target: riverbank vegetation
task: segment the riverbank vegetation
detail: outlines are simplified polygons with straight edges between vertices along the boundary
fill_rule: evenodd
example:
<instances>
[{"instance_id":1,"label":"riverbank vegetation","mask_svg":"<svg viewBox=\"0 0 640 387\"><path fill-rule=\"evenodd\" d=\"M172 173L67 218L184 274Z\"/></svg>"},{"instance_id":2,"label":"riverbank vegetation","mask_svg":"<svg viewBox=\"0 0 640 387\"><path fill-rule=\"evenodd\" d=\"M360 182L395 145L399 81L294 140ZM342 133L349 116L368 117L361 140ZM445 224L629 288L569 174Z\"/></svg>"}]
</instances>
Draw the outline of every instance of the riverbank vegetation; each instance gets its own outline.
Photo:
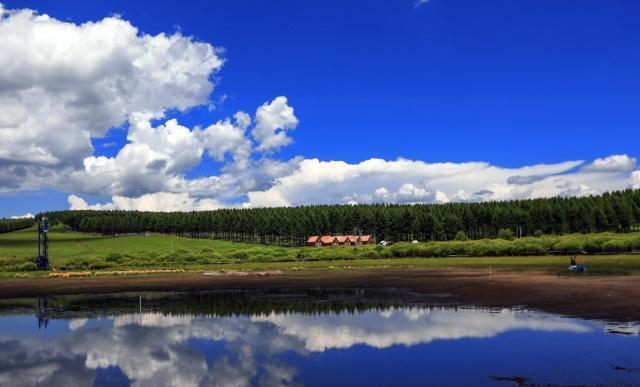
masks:
<instances>
[{"instance_id":1,"label":"riverbank vegetation","mask_svg":"<svg viewBox=\"0 0 640 387\"><path fill-rule=\"evenodd\" d=\"M491 266L536 267L552 266L565 269L568 261L566 255L592 255L589 259L591 265L597 263L603 267L608 264L613 267L623 266L627 269L640 267L640 255L599 255L606 254L640 252L640 233L608 233L529 237L509 239L477 240L435 241L424 243L397 243L389 246L292 247L268 246L207 239L193 239L159 234L128 236L101 236L75 232L63 226L56 226L50 232L50 260L53 268L60 271L82 271L140 269L264 269L274 268L289 269L412 265L431 267L487 267ZM0 235L0 272L34 272L36 230L32 228Z\"/></svg>"},{"instance_id":2,"label":"riverbank vegetation","mask_svg":"<svg viewBox=\"0 0 640 387\"><path fill-rule=\"evenodd\" d=\"M440 241L453 240L462 233L467 239L476 240L497 238L506 231L516 237L543 235L562 235L575 233L628 232L640 230L640 190L627 190L580 198L552 198L503 202L459 203L424 205L341 205L280 208L226 209L213 211L168 213L125 211L63 211L45 213L49 218L76 231L106 235L151 232L198 238L220 239L241 242L293 246L304 245L309 235L348 235L359 229L365 234L374 235L378 241Z\"/></svg>"}]
</instances>

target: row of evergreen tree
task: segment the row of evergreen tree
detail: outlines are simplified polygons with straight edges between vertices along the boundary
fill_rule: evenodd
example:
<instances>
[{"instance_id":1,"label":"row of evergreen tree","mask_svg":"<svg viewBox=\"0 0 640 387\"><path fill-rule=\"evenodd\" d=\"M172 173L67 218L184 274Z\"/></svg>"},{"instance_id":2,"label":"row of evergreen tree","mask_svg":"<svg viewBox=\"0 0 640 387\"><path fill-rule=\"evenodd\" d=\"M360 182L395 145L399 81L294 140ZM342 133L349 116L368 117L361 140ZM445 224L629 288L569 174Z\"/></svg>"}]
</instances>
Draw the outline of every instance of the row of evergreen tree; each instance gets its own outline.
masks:
<instances>
[{"instance_id":1,"label":"row of evergreen tree","mask_svg":"<svg viewBox=\"0 0 640 387\"><path fill-rule=\"evenodd\" d=\"M15 231L26 228L31 227L34 223L34 219L30 218L23 219L0 219L0 233L5 233Z\"/></svg>"},{"instance_id":2,"label":"row of evergreen tree","mask_svg":"<svg viewBox=\"0 0 640 387\"><path fill-rule=\"evenodd\" d=\"M225 209L212 211L182 212L93 211L89 210L51 212L44 214L54 221L63 223L78 231L103 234L139 233L148 231L192 237L222 239L266 244L303 245L309 235L350 234L359 228L365 234L372 234L379 240L402 241L417 240L452 240L460 230L470 239L495 238L501 229L510 229L516 237L543 234L585 233L609 231L626 232L637 230L640 223L640 190L626 190L595 196L576 198L552 198L501 202L404 205L375 204L371 205L330 205L277 208Z\"/></svg>"}]
</instances>

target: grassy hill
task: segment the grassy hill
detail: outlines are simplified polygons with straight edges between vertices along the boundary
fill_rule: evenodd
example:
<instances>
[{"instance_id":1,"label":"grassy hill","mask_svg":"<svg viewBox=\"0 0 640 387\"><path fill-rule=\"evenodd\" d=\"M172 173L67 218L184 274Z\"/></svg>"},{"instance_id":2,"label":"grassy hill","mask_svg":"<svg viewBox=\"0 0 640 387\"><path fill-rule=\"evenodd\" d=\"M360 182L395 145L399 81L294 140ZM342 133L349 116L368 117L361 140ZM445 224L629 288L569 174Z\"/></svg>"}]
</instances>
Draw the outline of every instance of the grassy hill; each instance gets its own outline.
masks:
<instances>
[{"instance_id":1,"label":"grassy hill","mask_svg":"<svg viewBox=\"0 0 640 387\"><path fill-rule=\"evenodd\" d=\"M60 270L103 270L151 268L219 269L224 268L261 269L321 269L363 267L409 266L431 268L463 267L476 268L538 268L565 271L568 261L567 256L545 255L551 252L569 253L576 251L596 253L604 251L621 252L640 249L640 233L618 234L610 233L558 236L529 237L516 240L488 240L435 242L415 244L401 243L386 247L379 246L335 247L315 248L311 247L291 248L202 239L192 239L154 234L147 236L98 236L74 232L57 225L50 232L50 260L53 267ZM7 273L35 271L33 260L36 254L35 228L0 234L0 272ZM591 272L614 273L626 273L640 270L640 255L610 255L588 256L587 263Z\"/></svg>"}]
</instances>

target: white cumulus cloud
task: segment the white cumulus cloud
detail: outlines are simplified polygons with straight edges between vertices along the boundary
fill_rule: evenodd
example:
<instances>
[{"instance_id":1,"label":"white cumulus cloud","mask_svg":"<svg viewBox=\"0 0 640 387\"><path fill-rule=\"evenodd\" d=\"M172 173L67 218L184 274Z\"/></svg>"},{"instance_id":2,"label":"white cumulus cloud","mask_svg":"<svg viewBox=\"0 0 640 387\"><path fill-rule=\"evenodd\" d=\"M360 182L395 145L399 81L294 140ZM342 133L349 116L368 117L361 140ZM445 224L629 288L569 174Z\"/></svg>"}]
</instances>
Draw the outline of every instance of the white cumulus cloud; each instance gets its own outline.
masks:
<instances>
[{"instance_id":1,"label":"white cumulus cloud","mask_svg":"<svg viewBox=\"0 0 640 387\"><path fill-rule=\"evenodd\" d=\"M10 217L10 219L30 219L36 217L31 213L30 212L22 215L15 215Z\"/></svg>"},{"instance_id":2,"label":"white cumulus cloud","mask_svg":"<svg viewBox=\"0 0 640 387\"><path fill-rule=\"evenodd\" d=\"M263 151L276 150L291 143L292 139L288 136L286 131L295 129L299 122L292 107L288 105L287 97L281 96L276 98L270 103L266 103L258 108L256 112L256 124L251 133L254 138L259 144L256 150Z\"/></svg>"},{"instance_id":3,"label":"white cumulus cloud","mask_svg":"<svg viewBox=\"0 0 640 387\"><path fill-rule=\"evenodd\" d=\"M542 164L517 168L503 168L484 162L446 163L427 163L423 161L402 159L391 161L379 159L370 159L353 165L342 161L323 161L316 159L304 159L292 174L278 178L273 186L267 190L248 192L248 206L285 206L289 205L347 203L355 200L359 203L393 202L398 203L443 203L451 201L478 201L520 199L534 197L556 196L562 191L553 180L553 176L560 174L571 181L576 178L577 173L568 173L584 162L572 161L555 164ZM529 176L549 175L549 177L534 181L530 184L511 184L509 181L512 176Z\"/></svg>"},{"instance_id":4,"label":"white cumulus cloud","mask_svg":"<svg viewBox=\"0 0 640 387\"><path fill-rule=\"evenodd\" d=\"M634 189L640 189L640 170L638 170L632 172L630 178L630 187Z\"/></svg>"},{"instance_id":5,"label":"white cumulus cloud","mask_svg":"<svg viewBox=\"0 0 640 387\"><path fill-rule=\"evenodd\" d=\"M101 203L90 205L84 199L75 195L68 196L68 202L71 210L85 210L89 209L96 210L128 210L151 211L164 211L168 212L175 211L212 210L223 207L213 199L200 199L192 197L187 193L156 192L156 193L146 194L138 197L132 198L114 195L111 202L100 204Z\"/></svg>"},{"instance_id":6,"label":"white cumulus cloud","mask_svg":"<svg viewBox=\"0 0 640 387\"><path fill-rule=\"evenodd\" d=\"M637 164L637 160L635 157L631 157L625 154L620 154L618 155L611 155L607 157L595 159L593 162L584 168L585 171L602 171L617 172L621 171L624 172L634 170Z\"/></svg>"},{"instance_id":7,"label":"white cumulus cloud","mask_svg":"<svg viewBox=\"0 0 640 387\"><path fill-rule=\"evenodd\" d=\"M27 165L29 174L35 175L45 169L49 172L72 166L81 167L85 158L93 153L91 138L103 136L109 129L124 124L134 114L141 112L157 118L168 109L182 110L207 102L214 85L209 77L224 64L217 50L210 44L196 41L179 33L151 35L142 33L129 22L118 17L108 17L98 21L79 24L62 21L27 9L11 10L0 8L0 122L0 161L7 165Z\"/></svg>"}]
</instances>

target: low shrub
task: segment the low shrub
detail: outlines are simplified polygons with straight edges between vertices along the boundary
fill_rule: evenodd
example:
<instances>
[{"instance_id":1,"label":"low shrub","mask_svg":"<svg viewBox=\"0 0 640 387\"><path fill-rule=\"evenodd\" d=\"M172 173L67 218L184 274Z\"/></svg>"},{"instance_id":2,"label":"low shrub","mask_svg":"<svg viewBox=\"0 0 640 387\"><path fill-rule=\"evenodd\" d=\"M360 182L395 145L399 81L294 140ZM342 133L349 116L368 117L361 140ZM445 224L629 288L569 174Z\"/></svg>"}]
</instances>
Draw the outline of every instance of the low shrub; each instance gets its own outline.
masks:
<instances>
[{"instance_id":1,"label":"low shrub","mask_svg":"<svg viewBox=\"0 0 640 387\"><path fill-rule=\"evenodd\" d=\"M158 258L158 261L165 262L177 262L179 259L179 255L175 253L170 253Z\"/></svg>"},{"instance_id":2,"label":"low shrub","mask_svg":"<svg viewBox=\"0 0 640 387\"><path fill-rule=\"evenodd\" d=\"M37 266L35 263L31 262L26 262L18 266L18 270L15 271L33 271L37 270Z\"/></svg>"},{"instance_id":3,"label":"low shrub","mask_svg":"<svg viewBox=\"0 0 640 387\"><path fill-rule=\"evenodd\" d=\"M466 241L469 239L463 231L459 231L456 233L455 240L460 241Z\"/></svg>"},{"instance_id":4,"label":"low shrub","mask_svg":"<svg viewBox=\"0 0 640 387\"><path fill-rule=\"evenodd\" d=\"M630 248L634 250L640 250L640 236L636 236L638 237L632 238L630 240Z\"/></svg>"},{"instance_id":5,"label":"low shrub","mask_svg":"<svg viewBox=\"0 0 640 387\"><path fill-rule=\"evenodd\" d=\"M627 239L613 239L606 242L602 245L602 250L606 252L626 252L631 250L631 240Z\"/></svg>"},{"instance_id":6,"label":"low shrub","mask_svg":"<svg viewBox=\"0 0 640 387\"><path fill-rule=\"evenodd\" d=\"M413 250L411 245L406 243L399 243L391 246L389 250L390 250L392 256L395 257L408 257L414 255L412 254Z\"/></svg>"},{"instance_id":7,"label":"low shrub","mask_svg":"<svg viewBox=\"0 0 640 387\"><path fill-rule=\"evenodd\" d=\"M513 234L512 230L507 228L503 228L498 231L498 238L505 240L509 240L513 239Z\"/></svg>"},{"instance_id":8,"label":"low shrub","mask_svg":"<svg viewBox=\"0 0 640 387\"><path fill-rule=\"evenodd\" d=\"M91 270L98 270L112 267L114 265L111 263L98 260L91 260L86 267L87 268Z\"/></svg>"},{"instance_id":9,"label":"low shrub","mask_svg":"<svg viewBox=\"0 0 640 387\"><path fill-rule=\"evenodd\" d=\"M562 239L553 246L553 249L560 252L565 252L570 253L568 252L583 251L585 244L583 240L574 237L570 238L569 237Z\"/></svg>"},{"instance_id":10,"label":"low shrub","mask_svg":"<svg viewBox=\"0 0 640 387\"><path fill-rule=\"evenodd\" d=\"M379 258L379 254L377 250L367 249L365 250L359 251L356 256L358 258L367 258L369 259L374 258Z\"/></svg>"},{"instance_id":11,"label":"low shrub","mask_svg":"<svg viewBox=\"0 0 640 387\"><path fill-rule=\"evenodd\" d=\"M583 246L583 250L588 253L591 254L602 252L602 246L603 242L593 239L589 239L584 242Z\"/></svg>"},{"instance_id":12,"label":"low shrub","mask_svg":"<svg viewBox=\"0 0 640 387\"><path fill-rule=\"evenodd\" d=\"M266 262L273 261L270 256L263 254L254 254L247 259L248 262L252 262L261 263Z\"/></svg>"},{"instance_id":13,"label":"low shrub","mask_svg":"<svg viewBox=\"0 0 640 387\"><path fill-rule=\"evenodd\" d=\"M109 262L116 263L120 263L123 261L123 257L122 254L116 253L109 253L105 258L106 261Z\"/></svg>"},{"instance_id":14,"label":"low shrub","mask_svg":"<svg viewBox=\"0 0 640 387\"><path fill-rule=\"evenodd\" d=\"M513 242L511 248L511 252L515 255L536 254L540 254L544 253L544 248L542 244L534 240L529 240L521 239Z\"/></svg>"},{"instance_id":15,"label":"low shrub","mask_svg":"<svg viewBox=\"0 0 640 387\"><path fill-rule=\"evenodd\" d=\"M247 252L243 251L239 251L235 252L231 255L234 259L241 260L245 261L248 257L248 256Z\"/></svg>"}]
</instances>

